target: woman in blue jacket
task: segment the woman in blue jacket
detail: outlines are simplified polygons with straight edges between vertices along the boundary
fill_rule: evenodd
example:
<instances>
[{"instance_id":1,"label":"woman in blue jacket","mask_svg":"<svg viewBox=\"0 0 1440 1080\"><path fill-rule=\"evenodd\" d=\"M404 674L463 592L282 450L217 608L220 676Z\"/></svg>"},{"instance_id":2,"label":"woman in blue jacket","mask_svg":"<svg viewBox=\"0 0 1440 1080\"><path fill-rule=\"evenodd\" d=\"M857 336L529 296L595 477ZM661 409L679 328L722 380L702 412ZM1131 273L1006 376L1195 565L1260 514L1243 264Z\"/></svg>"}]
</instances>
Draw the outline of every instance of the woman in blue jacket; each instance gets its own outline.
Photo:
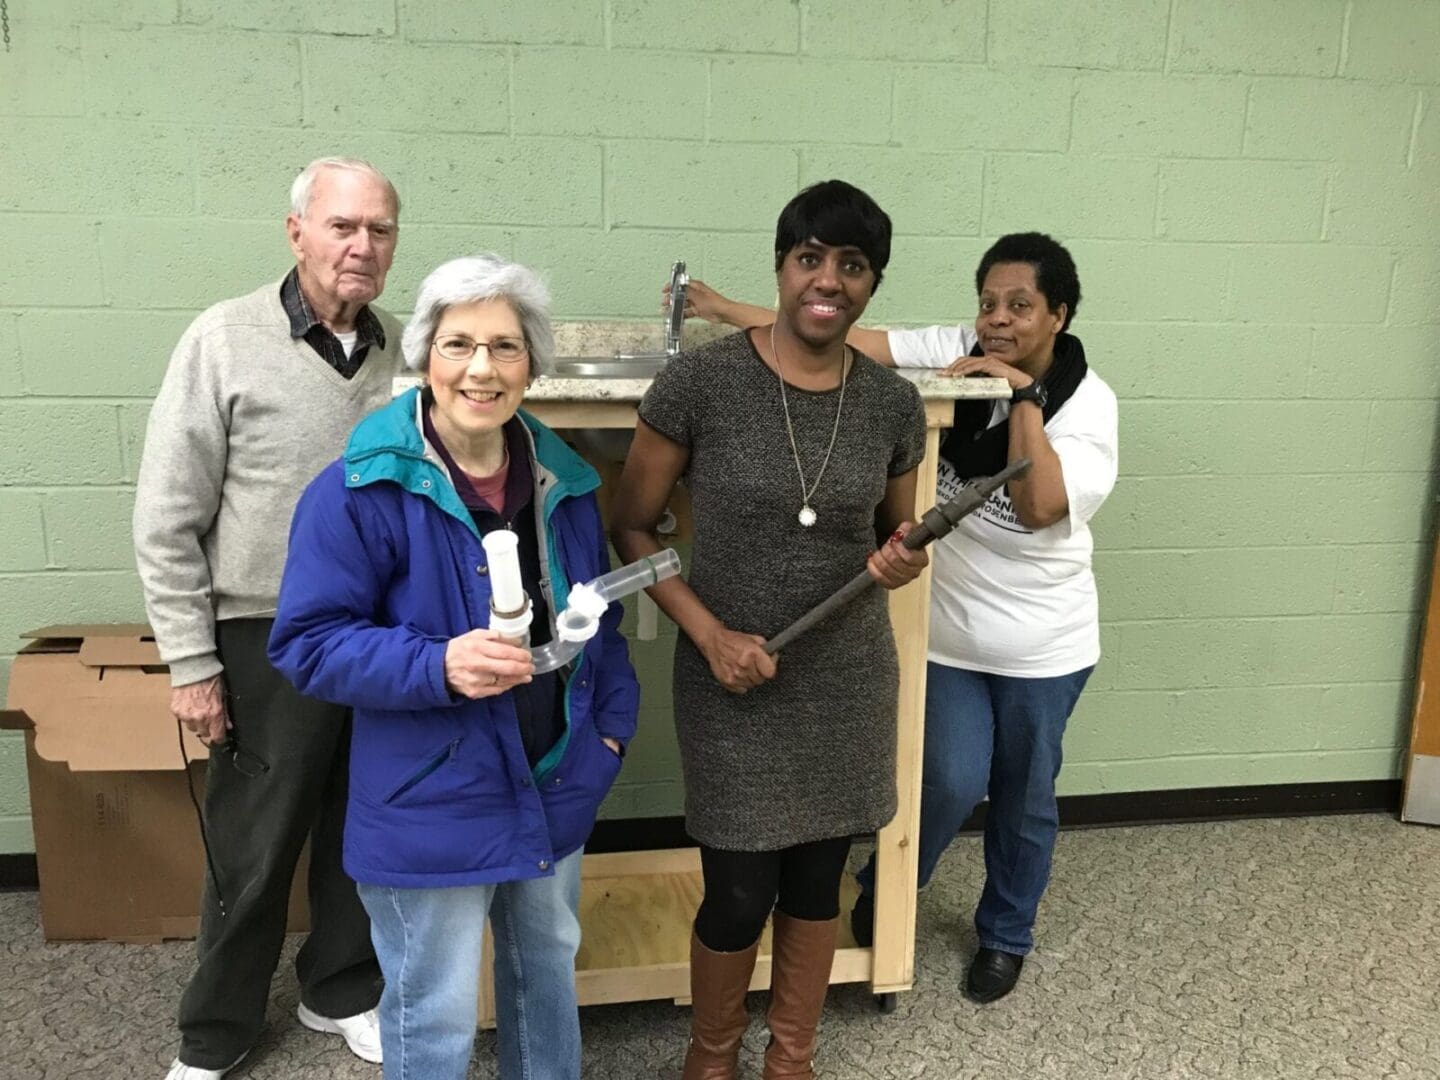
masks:
<instances>
[{"instance_id":1,"label":"woman in blue jacket","mask_svg":"<svg viewBox=\"0 0 1440 1080\"><path fill-rule=\"evenodd\" d=\"M606 542L594 493L599 476L552 432L519 409L527 386L554 353L546 289L529 269L488 255L448 261L425 279L402 343L406 361L426 382L360 422L343 456L312 482L297 507L270 650L271 661L304 693L353 707L354 721L344 860L367 910L385 981L380 1014L386 1078L464 1078L473 1045L482 932L487 913L494 929L500 1076L580 1077L580 1040L574 984L581 850L635 728L639 692L613 605L597 634L567 669L536 676L529 653L488 630L491 587L481 536L500 527L518 533L522 581L534 608L531 645L548 641L571 588L608 570Z\"/></svg>"}]
</instances>

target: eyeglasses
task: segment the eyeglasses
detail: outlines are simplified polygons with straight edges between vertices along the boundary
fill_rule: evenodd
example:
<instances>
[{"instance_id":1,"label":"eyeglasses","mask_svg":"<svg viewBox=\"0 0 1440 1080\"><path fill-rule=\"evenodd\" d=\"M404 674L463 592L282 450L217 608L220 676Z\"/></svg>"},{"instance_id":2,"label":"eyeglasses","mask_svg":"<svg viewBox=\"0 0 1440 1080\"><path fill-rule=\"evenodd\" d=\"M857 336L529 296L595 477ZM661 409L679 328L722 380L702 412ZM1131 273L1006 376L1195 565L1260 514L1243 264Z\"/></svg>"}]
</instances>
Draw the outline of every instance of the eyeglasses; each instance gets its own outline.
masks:
<instances>
[{"instance_id":1,"label":"eyeglasses","mask_svg":"<svg viewBox=\"0 0 1440 1080\"><path fill-rule=\"evenodd\" d=\"M255 754L240 747L233 730L227 732L224 742L204 742L213 757L223 755L229 758L234 768L248 778L256 778L269 772L270 766L267 762Z\"/></svg>"},{"instance_id":2,"label":"eyeglasses","mask_svg":"<svg viewBox=\"0 0 1440 1080\"><path fill-rule=\"evenodd\" d=\"M481 348L486 349L491 359L503 363L515 363L525 359L528 354L528 343L521 337L496 337L487 342L477 342L460 335L446 335L436 339L432 346L442 358L455 362L469 362Z\"/></svg>"}]
</instances>

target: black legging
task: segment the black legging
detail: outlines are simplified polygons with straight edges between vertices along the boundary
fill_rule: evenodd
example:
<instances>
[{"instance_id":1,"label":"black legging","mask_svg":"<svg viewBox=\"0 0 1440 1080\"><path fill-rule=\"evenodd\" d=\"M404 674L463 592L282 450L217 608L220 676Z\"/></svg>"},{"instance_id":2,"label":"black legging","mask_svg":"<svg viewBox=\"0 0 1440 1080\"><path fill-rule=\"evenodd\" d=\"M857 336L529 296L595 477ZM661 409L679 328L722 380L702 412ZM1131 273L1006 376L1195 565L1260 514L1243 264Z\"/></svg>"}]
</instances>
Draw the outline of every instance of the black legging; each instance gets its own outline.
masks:
<instances>
[{"instance_id":1,"label":"black legging","mask_svg":"<svg viewBox=\"0 0 1440 1080\"><path fill-rule=\"evenodd\" d=\"M836 918L839 913L839 886L851 843L847 836L796 845L775 851L735 852L700 846L705 892L694 925L700 942L713 952L736 952L747 948L759 937L773 907L795 919L821 921Z\"/></svg>"}]
</instances>

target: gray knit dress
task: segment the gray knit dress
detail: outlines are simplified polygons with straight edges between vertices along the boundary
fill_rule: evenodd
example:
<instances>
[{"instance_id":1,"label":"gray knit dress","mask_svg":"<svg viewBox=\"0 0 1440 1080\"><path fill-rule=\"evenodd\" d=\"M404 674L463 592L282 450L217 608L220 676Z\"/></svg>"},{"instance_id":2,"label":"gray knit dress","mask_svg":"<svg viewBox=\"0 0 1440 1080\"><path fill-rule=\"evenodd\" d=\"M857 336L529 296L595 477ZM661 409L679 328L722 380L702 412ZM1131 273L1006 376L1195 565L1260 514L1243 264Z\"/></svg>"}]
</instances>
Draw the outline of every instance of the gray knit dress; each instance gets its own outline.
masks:
<instances>
[{"instance_id":1,"label":"gray knit dress","mask_svg":"<svg viewBox=\"0 0 1440 1080\"><path fill-rule=\"evenodd\" d=\"M924 456L924 406L914 386L859 353L849 373L834 450L810 504L819 518L810 528L800 526L801 489L782 409L779 381L742 332L672 359L647 392L638 411L647 425L691 452L684 480L691 495L696 532L688 583L716 617L733 630L771 637L862 570L877 541L875 514L890 479L912 470ZM877 587L782 651L776 679L740 696L716 682L705 659L682 633L674 664L674 706L686 793L686 825L693 838L711 847L734 851L768 851L820 839L871 832L885 825L895 813L895 735L898 664L885 591ZM840 391L813 392L787 386L790 414L807 485L814 483L833 431Z\"/></svg>"}]
</instances>

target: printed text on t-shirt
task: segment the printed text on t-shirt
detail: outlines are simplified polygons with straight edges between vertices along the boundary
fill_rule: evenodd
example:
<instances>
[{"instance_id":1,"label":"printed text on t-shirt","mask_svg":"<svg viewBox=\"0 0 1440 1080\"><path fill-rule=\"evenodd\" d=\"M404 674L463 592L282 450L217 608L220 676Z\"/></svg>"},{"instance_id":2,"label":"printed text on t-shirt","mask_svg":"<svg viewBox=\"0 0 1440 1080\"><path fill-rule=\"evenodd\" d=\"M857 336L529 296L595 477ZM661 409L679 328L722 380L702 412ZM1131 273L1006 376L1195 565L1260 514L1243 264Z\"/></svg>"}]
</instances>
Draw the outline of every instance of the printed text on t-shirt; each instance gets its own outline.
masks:
<instances>
[{"instance_id":1,"label":"printed text on t-shirt","mask_svg":"<svg viewBox=\"0 0 1440 1080\"><path fill-rule=\"evenodd\" d=\"M981 518L996 526L1012 532L1027 533L1033 532L1022 524L1015 511L1006 488L1001 488L976 512ZM937 485L937 496L942 503L951 501L959 495L965 485L948 462L941 461L938 468Z\"/></svg>"}]
</instances>

